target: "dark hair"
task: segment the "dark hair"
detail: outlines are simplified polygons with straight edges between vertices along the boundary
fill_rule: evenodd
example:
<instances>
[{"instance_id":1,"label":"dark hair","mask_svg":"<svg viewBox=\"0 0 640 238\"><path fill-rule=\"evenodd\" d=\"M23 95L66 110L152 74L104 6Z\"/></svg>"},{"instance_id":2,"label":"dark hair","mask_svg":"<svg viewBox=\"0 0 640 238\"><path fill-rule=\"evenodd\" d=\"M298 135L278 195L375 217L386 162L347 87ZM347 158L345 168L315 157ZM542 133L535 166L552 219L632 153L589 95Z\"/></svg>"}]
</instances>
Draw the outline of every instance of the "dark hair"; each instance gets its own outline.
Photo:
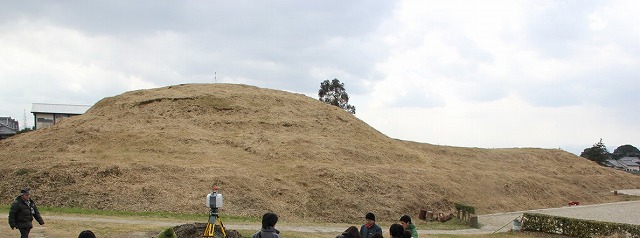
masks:
<instances>
[{"instance_id":1,"label":"dark hair","mask_svg":"<svg viewBox=\"0 0 640 238\"><path fill-rule=\"evenodd\" d=\"M86 230L82 231L79 235L78 238L96 238L95 234L90 230Z\"/></svg>"},{"instance_id":2,"label":"dark hair","mask_svg":"<svg viewBox=\"0 0 640 238\"><path fill-rule=\"evenodd\" d=\"M371 220L375 221L376 220L375 215L371 212L370 212L365 215L365 219Z\"/></svg>"},{"instance_id":3,"label":"dark hair","mask_svg":"<svg viewBox=\"0 0 640 238\"><path fill-rule=\"evenodd\" d=\"M407 215L403 215L400 219L400 221L402 221L409 224L411 223L411 217Z\"/></svg>"},{"instance_id":4,"label":"dark hair","mask_svg":"<svg viewBox=\"0 0 640 238\"><path fill-rule=\"evenodd\" d=\"M357 238L361 238L360 234L357 227L355 226L351 226L344 231L343 235L346 237Z\"/></svg>"},{"instance_id":5,"label":"dark hair","mask_svg":"<svg viewBox=\"0 0 640 238\"><path fill-rule=\"evenodd\" d=\"M389 229L390 235L390 236L395 237L404 237L404 232L405 230L403 226L402 225L395 223L397 224L392 224Z\"/></svg>"},{"instance_id":6,"label":"dark hair","mask_svg":"<svg viewBox=\"0 0 640 238\"><path fill-rule=\"evenodd\" d=\"M406 238L411 238L412 236L412 234L410 230L404 230L404 232L403 237Z\"/></svg>"},{"instance_id":7,"label":"dark hair","mask_svg":"<svg viewBox=\"0 0 640 238\"><path fill-rule=\"evenodd\" d=\"M277 214L268 212L269 213L265 213L262 218L262 228L274 227L276 224L278 220Z\"/></svg>"}]
</instances>

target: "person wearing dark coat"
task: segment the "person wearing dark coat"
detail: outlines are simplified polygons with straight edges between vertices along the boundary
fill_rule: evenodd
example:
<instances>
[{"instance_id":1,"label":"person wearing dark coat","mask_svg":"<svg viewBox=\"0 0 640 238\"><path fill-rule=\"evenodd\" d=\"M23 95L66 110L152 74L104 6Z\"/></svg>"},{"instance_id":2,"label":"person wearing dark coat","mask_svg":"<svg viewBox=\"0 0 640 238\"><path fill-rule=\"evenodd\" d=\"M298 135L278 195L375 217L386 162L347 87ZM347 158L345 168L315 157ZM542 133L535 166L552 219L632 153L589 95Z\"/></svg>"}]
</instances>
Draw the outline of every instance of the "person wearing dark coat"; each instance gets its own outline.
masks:
<instances>
[{"instance_id":1,"label":"person wearing dark coat","mask_svg":"<svg viewBox=\"0 0 640 238\"><path fill-rule=\"evenodd\" d=\"M278 218L276 214L272 213L265 213L262 218L262 226L261 230L256 233L251 237L254 238L282 238L279 233L279 231L275 229L275 226L278 220Z\"/></svg>"},{"instance_id":2,"label":"person wearing dark coat","mask_svg":"<svg viewBox=\"0 0 640 238\"><path fill-rule=\"evenodd\" d=\"M397 224L392 224L389 229L390 236L393 238L405 238L405 228L401 226L403 225ZM410 234L406 234L409 235L410 238Z\"/></svg>"},{"instance_id":3,"label":"person wearing dark coat","mask_svg":"<svg viewBox=\"0 0 640 238\"><path fill-rule=\"evenodd\" d=\"M11 206L9 214L9 224L12 229L18 228L20 232L22 238L28 238L30 231L33 227L32 222L34 217L40 225L44 225L45 223L41 216L39 211L35 203L31 198L30 190L27 188L20 190L20 194L14 201Z\"/></svg>"},{"instance_id":4,"label":"person wearing dark coat","mask_svg":"<svg viewBox=\"0 0 640 238\"><path fill-rule=\"evenodd\" d=\"M384 238L382 234L380 233L376 233L374 234L369 238Z\"/></svg>"},{"instance_id":5,"label":"person wearing dark coat","mask_svg":"<svg viewBox=\"0 0 640 238\"><path fill-rule=\"evenodd\" d=\"M380 226L378 226L375 222L375 216L373 213L369 212L370 213L367 213L365 217L366 223L361 226L360 233L362 238L371 238L372 235L377 233L382 234L382 230Z\"/></svg>"},{"instance_id":6,"label":"person wearing dark coat","mask_svg":"<svg viewBox=\"0 0 640 238\"><path fill-rule=\"evenodd\" d=\"M361 238L360 234L357 227L353 226L352 226L348 228L340 235L336 236L336 238Z\"/></svg>"}]
</instances>

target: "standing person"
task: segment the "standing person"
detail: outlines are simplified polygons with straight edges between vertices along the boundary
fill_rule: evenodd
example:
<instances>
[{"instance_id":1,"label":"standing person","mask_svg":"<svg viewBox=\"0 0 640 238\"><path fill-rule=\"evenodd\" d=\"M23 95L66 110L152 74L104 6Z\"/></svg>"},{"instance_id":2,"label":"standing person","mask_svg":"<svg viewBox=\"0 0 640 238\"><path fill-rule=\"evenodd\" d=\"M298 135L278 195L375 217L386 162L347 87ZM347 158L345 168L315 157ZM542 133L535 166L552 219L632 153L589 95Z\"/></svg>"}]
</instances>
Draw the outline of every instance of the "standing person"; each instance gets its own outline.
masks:
<instances>
[{"instance_id":1,"label":"standing person","mask_svg":"<svg viewBox=\"0 0 640 238\"><path fill-rule=\"evenodd\" d=\"M382 235L382 231L381 227L376 224L375 221L375 216L373 213L370 212L365 215L366 223L361 226L360 233L362 238L371 238L372 234L378 233Z\"/></svg>"},{"instance_id":2,"label":"standing person","mask_svg":"<svg viewBox=\"0 0 640 238\"><path fill-rule=\"evenodd\" d=\"M418 233L415 225L413 224L412 223L411 217L407 215L403 215L400 219L401 223L402 226L411 233L411 238L418 238Z\"/></svg>"},{"instance_id":3,"label":"standing person","mask_svg":"<svg viewBox=\"0 0 640 238\"><path fill-rule=\"evenodd\" d=\"M28 238L30 231L33 227L32 222L34 218L35 218L41 226L45 224L37 208L35 202L31 198L30 192L28 188L20 189L20 195L16 197L14 201L11 206L9 214L9 224L12 229L18 228L20 232L22 238Z\"/></svg>"},{"instance_id":4,"label":"standing person","mask_svg":"<svg viewBox=\"0 0 640 238\"><path fill-rule=\"evenodd\" d=\"M277 214L273 213L265 213L262 218L262 226L261 230L256 233L251 237L254 238L283 238L279 235L279 231L275 229L275 226L278 220Z\"/></svg>"}]
</instances>

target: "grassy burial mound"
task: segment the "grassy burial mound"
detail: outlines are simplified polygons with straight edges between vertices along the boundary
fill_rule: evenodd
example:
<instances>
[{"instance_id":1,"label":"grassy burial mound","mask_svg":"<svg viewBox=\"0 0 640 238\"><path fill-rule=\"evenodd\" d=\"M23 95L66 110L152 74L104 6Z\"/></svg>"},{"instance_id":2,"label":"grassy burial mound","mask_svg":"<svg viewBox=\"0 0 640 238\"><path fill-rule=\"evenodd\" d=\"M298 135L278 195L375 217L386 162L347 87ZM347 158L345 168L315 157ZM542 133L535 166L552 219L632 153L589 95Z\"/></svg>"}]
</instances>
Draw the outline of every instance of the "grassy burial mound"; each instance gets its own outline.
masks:
<instances>
[{"instance_id":1,"label":"grassy burial mound","mask_svg":"<svg viewBox=\"0 0 640 238\"><path fill-rule=\"evenodd\" d=\"M416 216L420 209L447 211L454 201L472 205L481 213L563 206L569 201L579 201L583 204L617 201L623 197L610 195L610 190L640 188L640 179L634 175L602 167L565 151L549 149L488 149L441 146L397 140L386 136L347 112L304 95L243 85L221 84L191 84L128 92L101 100L83 115L66 119L53 127L22 134L0 141L0 196L8 204L19 187L29 186L40 205L135 211L163 211L207 214L208 210L204 205L205 196L214 184L220 186L225 197L223 215L260 216L266 211L275 211L283 220L330 221L359 221L367 211L373 211L382 219L396 219L405 213Z\"/></svg>"}]
</instances>

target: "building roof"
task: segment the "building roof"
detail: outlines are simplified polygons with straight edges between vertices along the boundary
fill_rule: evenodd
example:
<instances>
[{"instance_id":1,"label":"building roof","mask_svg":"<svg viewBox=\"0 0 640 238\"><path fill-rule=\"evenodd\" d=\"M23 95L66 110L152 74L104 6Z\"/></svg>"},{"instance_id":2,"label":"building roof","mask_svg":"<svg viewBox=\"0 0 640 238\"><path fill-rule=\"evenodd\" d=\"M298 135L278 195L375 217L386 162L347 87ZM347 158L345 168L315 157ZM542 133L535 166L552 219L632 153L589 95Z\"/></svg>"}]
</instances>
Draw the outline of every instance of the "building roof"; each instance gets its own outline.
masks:
<instances>
[{"instance_id":1,"label":"building roof","mask_svg":"<svg viewBox=\"0 0 640 238\"><path fill-rule=\"evenodd\" d=\"M622 164L628 167L631 166L640 166L640 164L636 163L638 162L630 161L618 161Z\"/></svg>"},{"instance_id":2,"label":"building roof","mask_svg":"<svg viewBox=\"0 0 640 238\"><path fill-rule=\"evenodd\" d=\"M623 165L620 161L613 159L608 159L607 162L612 166L618 168L625 168L624 163Z\"/></svg>"},{"instance_id":3,"label":"building roof","mask_svg":"<svg viewBox=\"0 0 640 238\"><path fill-rule=\"evenodd\" d=\"M80 115L85 113L91 106L87 105L80 105L58 104L35 103L34 103L33 102L31 112L34 113L43 113L66 114L71 114Z\"/></svg>"},{"instance_id":4,"label":"building roof","mask_svg":"<svg viewBox=\"0 0 640 238\"><path fill-rule=\"evenodd\" d=\"M606 161L613 167L616 168L626 169L632 167L640 167L640 158L634 157L626 157L618 160L610 159Z\"/></svg>"},{"instance_id":5,"label":"building roof","mask_svg":"<svg viewBox=\"0 0 640 238\"><path fill-rule=\"evenodd\" d=\"M16 133L16 131L3 124L0 124L0 135L15 135Z\"/></svg>"},{"instance_id":6,"label":"building roof","mask_svg":"<svg viewBox=\"0 0 640 238\"><path fill-rule=\"evenodd\" d=\"M640 158L636 157L622 157L624 158L620 158L619 161L627 161L636 162L640 162Z\"/></svg>"}]
</instances>

